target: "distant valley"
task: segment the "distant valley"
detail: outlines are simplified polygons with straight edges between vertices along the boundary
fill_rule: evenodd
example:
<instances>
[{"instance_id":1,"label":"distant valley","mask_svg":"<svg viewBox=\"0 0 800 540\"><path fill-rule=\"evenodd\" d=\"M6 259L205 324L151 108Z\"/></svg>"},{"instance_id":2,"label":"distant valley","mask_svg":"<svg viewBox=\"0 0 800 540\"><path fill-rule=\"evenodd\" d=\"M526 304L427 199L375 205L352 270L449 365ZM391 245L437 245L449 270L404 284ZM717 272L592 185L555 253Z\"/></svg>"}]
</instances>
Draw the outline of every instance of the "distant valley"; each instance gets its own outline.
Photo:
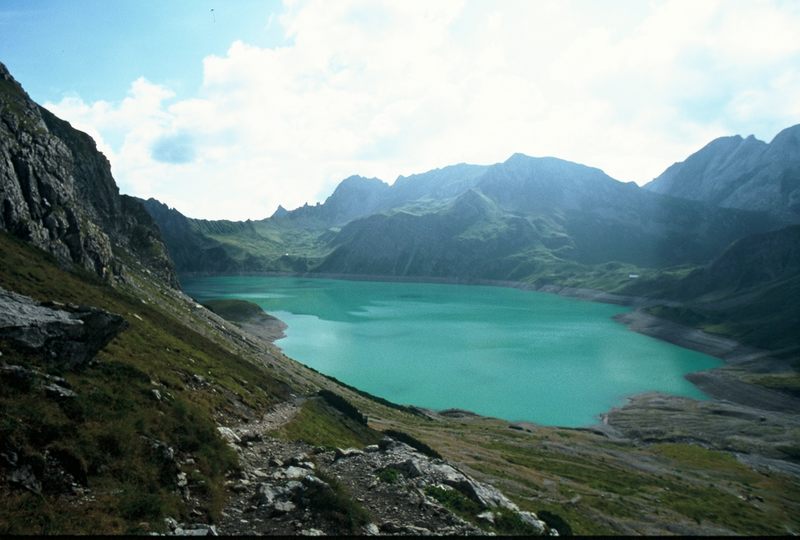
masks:
<instances>
[{"instance_id":1,"label":"distant valley","mask_svg":"<svg viewBox=\"0 0 800 540\"><path fill-rule=\"evenodd\" d=\"M471 282L512 282L534 287L576 287L594 289L630 297L680 302L685 308L649 307L653 313L790 355L797 352L798 309L784 291L795 291L800 269L797 259L800 211L794 201L800 192L800 125L782 130L769 145L753 138L727 137L715 140L643 187L615 180L598 169L554 158L537 158L515 153L507 161L489 166L460 164L397 179L392 186L378 179L355 176L344 179L325 202L288 211L281 207L268 219L240 222L191 219L153 199L141 202L159 226L178 273L207 274L276 273Z\"/></svg>"}]
</instances>

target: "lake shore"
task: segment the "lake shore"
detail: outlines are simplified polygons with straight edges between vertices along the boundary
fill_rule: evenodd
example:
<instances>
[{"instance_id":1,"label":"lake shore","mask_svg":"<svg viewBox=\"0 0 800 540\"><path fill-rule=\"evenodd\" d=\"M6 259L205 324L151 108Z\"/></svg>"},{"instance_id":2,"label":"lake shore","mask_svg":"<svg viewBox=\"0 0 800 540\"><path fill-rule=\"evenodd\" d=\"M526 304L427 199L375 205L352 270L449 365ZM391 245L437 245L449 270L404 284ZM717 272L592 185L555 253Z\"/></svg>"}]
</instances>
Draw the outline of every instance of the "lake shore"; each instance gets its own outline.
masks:
<instances>
[{"instance_id":1,"label":"lake shore","mask_svg":"<svg viewBox=\"0 0 800 540\"><path fill-rule=\"evenodd\" d=\"M719 368L686 374L686 378L712 399L700 400L654 392L638 394L628 397L625 404L600 414L598 424L574 429L596 433L613 440L633 442L637 444L692 442L708 447L731 452L742 462L761 470L779 472L800 478L800 467L784 455L784 449L795 445L794 434L800 427L796 412L800 407L800 399L780 392L745 382L748 374L783 371L788 363L770 357L767 352L744 346L731 339L713 335L650 315L642 310L650 301L583 289L551 287L537 289L525 284L495 282L491 285L538 291L587 300L632 306L634 310L614 316L615 320L636 332L720 358L726 363ZM271 316L255 316L239 323L243 329L271 343L283 336L286 324ZM437 411L413 407L431 418L445 418L469 416L483 417L470 411L452 410ZM534 432L540 427L531 422L509 422L509 429Z\"/></svg>"}]
</instances>

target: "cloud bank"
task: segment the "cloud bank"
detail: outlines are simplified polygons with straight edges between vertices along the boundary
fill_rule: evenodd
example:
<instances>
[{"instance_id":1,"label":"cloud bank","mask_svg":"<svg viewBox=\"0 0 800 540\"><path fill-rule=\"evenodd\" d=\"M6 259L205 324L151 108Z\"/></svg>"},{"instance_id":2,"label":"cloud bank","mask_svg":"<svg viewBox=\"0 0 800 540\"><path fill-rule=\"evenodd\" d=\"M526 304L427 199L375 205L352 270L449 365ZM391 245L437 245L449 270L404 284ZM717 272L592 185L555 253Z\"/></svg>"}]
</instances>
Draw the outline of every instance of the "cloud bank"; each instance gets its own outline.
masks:
<instances>
[{"instance_id":1,"label":"cloud bank","mask_svg":"<svg viewBox=\"0 0 800 540\"><path fill-rule=\"evenodd\" d=\"M142 197L155 197L193 217L239 219L268 217L280 203L289 208L325 199L339 180L354 173L388 180L457 162L494 163L518 151L535 156L551 155L599 167L616 178L644 183L712 138L739 132L770 139L778 130L800 120L800 3L777 1L535 1L466 1L286 0L281 14L269 23L282 26L286 44L264 49L236 40L224 56L207 56L202 63L203 84L191 98L178 99L169 88L138 78L124 99L87 103L75 94L45 106L94 137L109 159L123 191Z\"/></svg>"}]
</instances>

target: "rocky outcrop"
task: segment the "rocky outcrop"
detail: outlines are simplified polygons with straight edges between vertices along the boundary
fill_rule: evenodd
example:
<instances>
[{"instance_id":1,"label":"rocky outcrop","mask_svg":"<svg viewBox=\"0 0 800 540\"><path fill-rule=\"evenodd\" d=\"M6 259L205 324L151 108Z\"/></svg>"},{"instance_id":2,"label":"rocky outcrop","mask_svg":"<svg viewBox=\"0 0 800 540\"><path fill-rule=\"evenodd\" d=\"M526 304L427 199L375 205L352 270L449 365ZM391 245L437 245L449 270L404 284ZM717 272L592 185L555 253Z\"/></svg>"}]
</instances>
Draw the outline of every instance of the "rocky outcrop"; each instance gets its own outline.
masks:
<instances>
[{"instance_id":1,"label":"rocky outcrop","mask_svg":"<svg viewBox=\"0 0 800 540\"><path fill-rule=\"evenodd\" d=\"M52 254L63 264L76 264L104 278L124 275L125 264L140 264L171 285L177 284L173 268L154 222L135 199L121 195L111 174L109 162L97 149L92 139L33 102L0 62L0 228Z\"/></svg>"},{"instance_id":2,"label":"rocky outcrop","mask_svg":"<svg viewBox=\"0 0 800 540\"><path fill-rule=\"evenodd\" d=\"M27 297L0 288L0 338L18 348L40 354L44 361L62 370L70 370L80 368L90 361L96 354L103 347L127 325L124 319L118 315L99 309L90 307L50 303L46 304L38 303Z\"/></svg>"},{"instance_id":3,"label":"rocky outcrop","mask_svg":"<svg viewBox=\"0 0 800 540\"><path fill-rule=\"evenodd\" d=\"M515 533L534 535L557 534L534 514L522 510L495 487L478 481L445 460L427 455L394 438L384 437L379 443L360 448L342 448L330 449L277 439L268 434L277 424L268 414L262 422L235 428L224 428L224 436L240 456L241 473L228 482L233 495L218 526L220 534L275 535L319 534L334 535L477 535L510 533L502 527L513 521ZM294 415L286 413L286 407L297 411L292 405L275 407L284 422Z\"/></svg>"}]
</instances>

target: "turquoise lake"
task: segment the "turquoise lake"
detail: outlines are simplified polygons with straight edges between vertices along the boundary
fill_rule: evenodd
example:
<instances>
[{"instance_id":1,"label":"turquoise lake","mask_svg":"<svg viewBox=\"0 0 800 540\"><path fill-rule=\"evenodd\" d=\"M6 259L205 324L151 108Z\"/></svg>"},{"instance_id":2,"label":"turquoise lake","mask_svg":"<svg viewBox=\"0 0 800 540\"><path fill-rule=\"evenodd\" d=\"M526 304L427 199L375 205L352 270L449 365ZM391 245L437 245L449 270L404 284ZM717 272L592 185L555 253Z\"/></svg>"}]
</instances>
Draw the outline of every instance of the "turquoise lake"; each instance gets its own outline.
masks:
<instances>
[{"instance_id":1,"label":"turquoise lake","mask_svg":"<svg viewBox=\"0 0 800 540\"><path fill-rule=\"evenodd\" d=\"M460 408L503 419L569 427L587 426L598 422L600 414L624 403L627 396L650 390L702 399L706 396L683 377L686 373L713 368L722 362L712 357L635 333L610 318L628 308L566 298L555 295L500 287L248 276L225 276L181 279L186 292L201 302L216 298L237 298L254 302L289 325L284 339L275 342L287 355L337 379L397 403L411 404L434 409Z\"/></svg>"}]
</instances>

